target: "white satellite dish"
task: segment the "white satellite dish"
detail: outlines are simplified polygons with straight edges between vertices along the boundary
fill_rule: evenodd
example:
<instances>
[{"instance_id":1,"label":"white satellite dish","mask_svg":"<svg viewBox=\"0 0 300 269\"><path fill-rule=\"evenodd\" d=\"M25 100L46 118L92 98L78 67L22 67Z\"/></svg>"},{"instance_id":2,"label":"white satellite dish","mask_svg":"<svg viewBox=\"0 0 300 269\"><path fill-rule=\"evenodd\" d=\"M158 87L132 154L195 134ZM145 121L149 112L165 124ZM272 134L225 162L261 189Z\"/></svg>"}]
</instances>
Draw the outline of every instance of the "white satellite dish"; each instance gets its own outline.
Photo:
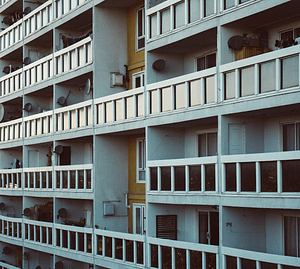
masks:
<instances>
[{"instance_id":1,"label":"white satellite dish","mask_svg":"<svg viewBox=\"0 0 300 269\"><path fill-rule=\"evenodd\" d=\"M90 79L87 79L85 87L85 92L88 96L90 94L91 88L91 83Z\"/></svg>"}]
</instances>

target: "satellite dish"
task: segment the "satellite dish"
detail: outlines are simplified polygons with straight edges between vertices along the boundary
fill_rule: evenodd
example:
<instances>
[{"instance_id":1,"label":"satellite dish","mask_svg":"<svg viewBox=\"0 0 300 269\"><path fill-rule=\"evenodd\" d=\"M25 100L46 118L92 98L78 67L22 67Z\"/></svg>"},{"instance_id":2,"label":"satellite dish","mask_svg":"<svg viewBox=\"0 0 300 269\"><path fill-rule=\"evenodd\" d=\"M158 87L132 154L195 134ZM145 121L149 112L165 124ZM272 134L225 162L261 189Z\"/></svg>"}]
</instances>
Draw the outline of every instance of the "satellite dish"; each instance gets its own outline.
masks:
<instances>
[{"instance_id":1,"label":"satellite dish","mask_svg":"<svg viewBox=\"0 0 300 269\"><path fill-rule=\"evenodd\" d=\"M27 7L25 8L23 13L26 15L30 13L31 11L31 7Z\"/></svg>"},{"instance_id":2,"label":"satellite dish","mask_svg":"<svg viewBox=\"0 0 300 269\"><path fill-rule=\"evenodd\" d=\"M238 35L234 35L236 36L232 36L228 41L228 47L234 49L234 50L238 50L242 49L243 43L243 37Z\"/></svg>"},{"instance_id":3,"label":"satellite dish","mask_svg":"<svg viewBox=\"0 0 300 269\"><path fill-rule=\"evenodd\" d=\"M4 111L5 113L4 108L3 104L0 104L0 121L1 123L4 118Z\"/></svg>"},{"instance_id":4,"label":"satellite dish","mask_svg":"<svg viewBox=\"0 0 300 269\"><path fill-rule=\"evenodd\" d=\"M165 67L165 60L161 59L156 60L152 65L152 68L157 71L162 71Z\"/></svg>"},{"instance_id":5,"label":"satellite dish","mask_svg":"<svg viewBox=\"0 0 300 269\"><path fill-rule=\"evenodd\" d=\"M67 210L64 208L60 208L62 209L59 209L58 213L61 218L65 218L67 215Z\"/></svg>"},{"instance_id":6,"label":"satellite dish","mask_svg":"<svg viewBox=\"0 0 300 269\"><path fill-rule=\"evenodd\" d=\"M5 205L2 201L0 204L0 209L1 211L5 209Z\"/></svg>"},{"instance_id":7,"label":"satellite dish","mask_svg":"<svg viewBox=\"0 0 300 269\"><path fill-rule=\"evenodd\" d=\"M3 69L3 73L8 74L9 74L11 70L10 66L5 66Z\"/></svg>"},{"instance_id":8,"label":"satellite dish","mask_svg":"<svg viewBox=\"0 0 300 269\"><path fill-rule=\"evenodd\" d=\"M69 91L66 97L61 96L61 97L58 98L57 103L62 106L66 106L68 104L66 103L68 96L69 98L69 95L71 91Z\"/></svg>"},{"instance_id":9,"label":"satellite dish","mask_svg":"<svg viewBox=\"0 0 300 269\"><path fill-rule=\"evenodd\" d=\"M63 152L63 146L61 145L57 145L55 148L54 152L52 153L55 153L59 155Z\"/></svg>"},{"instance_id":10,"label":"satellite dish","mask_svg":"<svg viewBox=\"0 0 300 269\"><path fill-rule=\"evenodd\" d=\"M34 269L41 269L41 266L38 266Z\"/></svg>"},{"instance_id":11,"label":"satellite dish","mask_svg":"<svg viewBox=\"0 0 300 269\"><path fill-rule=\"evenodd\" d=\"M24 211L24 215L28 217L31 215L31 211L30 208L25 208Z\"/></svg>"},{"instance_id":12,"label":"satellite dish","mask_svg":"<svg viewBox=\"0 0 300 269\"><path fill-rule=\"evenodd\" d=\"M25 57L24 60L23 64L24 63L26 65L30 64L31 62L31 58L29 57Z\"/></svg>"},{"instance_id":13,"label":"satellite dish","mask_svg":"<svg viewBox=\"0 0 300 269\"><path fill-rule=\"evenodd\" d=\"M39 106L36 102L37 107L37 111L38 113L42 113L43 111L44 110L40 107L42 106Z\"/></svg>"},{"instance_id":14,"label":"satellite dish","mask_svg":"<svg viewBox=\"0 0 300 269\"><path fill-rule=\"evenodd\" d=\"M59 261L55 263L55 269L63 269L64 267L62 262L60 261Z\"/></svg>"},{"instance_id":15,"label":"satellite dish","mask_svg":"<svg viewBox=\"0 0 300 269\"><path fill-rule=\"evenodd\" d=\"M12 19L9 17L4 17L3 21L1 22L7 25L11 25L12 23Z\"/></svg>"},{"instance_id":16,"label":"satellite dish","mask_svg":"<svg viewBox=\"0 0 300 269\"><path fill-rule=\"evenodd\" d=\"M32 104L30 103L26 103L24 106L23 110L24 110L28 112L32 109Z\"/></svg>"},{"instance_id":17,"label":"satellite dish","mask_svg":"<svg viewBox=\"0 0 300 269\"><path fill-rule=\"evenodd\" d=\"M2 255L3 253L7 255L10 254L11 250L9 247L5 246L3 249Z\"/></svg>"},{"instance_id":18,"label":"satellite dish","mask_svg":"<svg viewBox=\"0 0 300 269\"><path fill-rule=\"evenodd\" d=\"M87 79L85 87L85 92L88 96L90 94L91 88L91 83L90 79Z\"/></svg>"}]
</instances>

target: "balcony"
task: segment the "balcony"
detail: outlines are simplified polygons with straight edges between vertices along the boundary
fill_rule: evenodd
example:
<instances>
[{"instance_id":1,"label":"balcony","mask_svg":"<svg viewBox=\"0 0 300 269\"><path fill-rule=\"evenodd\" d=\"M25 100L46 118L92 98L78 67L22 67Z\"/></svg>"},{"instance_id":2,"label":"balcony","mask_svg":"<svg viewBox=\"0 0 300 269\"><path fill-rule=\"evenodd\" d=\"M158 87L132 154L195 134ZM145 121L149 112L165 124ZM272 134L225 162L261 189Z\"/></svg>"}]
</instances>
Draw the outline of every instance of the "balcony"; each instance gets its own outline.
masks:
<instances>
[{"instance_id":1,"label":"balcony","mask_svg":"<svg viewBox=\"0 0 300 269\"><path fill-rule=\"evenodd\" d=\"M56 19L61 17L86 2L85 0L73 1L58 0L54 2L50 0L41 5L28 14L18 21L0 33L0 52L11 46L17 43L28 36L40 30L44 27L49 24ZM2 4L3 4L9 1L2 0Z\"/></svg>"},{"instance_id":2,"label":"balcony","mask_svg":"<svg viewBox=\"0 0 300 269\"><path fill-rule=\"evenodd\" d=\"M15 218L3 216L0 216L0 233L1 237L12 238L18 240L22 240L22 218Z\"/></svg>"},{"instance_id":3,"label":"balcony","mask_svg":"<svg viewBox=\"0 0 300 269\"><path fill-rule=\"evenodd\" d=\"M17 190L21 190L22 188L22 169L4 169L0 170L0 189L6 189Z\"/></svg>"},{"instance_id":4,"label":"balcony","mask_svg":"<svg viewBox=\"0 0 300 269\"><path fill-rule=\"evenodd\" d=\"M223 193L235 195L236 194L244 195L248 194L263 196L283 197L290 196L298 196L300 191L300 185L298 184L297 173L297 167L299 167L299 162L300 156L298 151L291 151L287 152L265 153L258 154L236 155L221 156L223 184L222 189Z\"/></svg>"},{"instance_id":5,"label":"balcony","mask_svg":"<svg viewBox=\"0 0 300 269\"><path fill-rule=\"evenodd\" d=\"M196 107L200 108L213 105L217 103L217 81L216 68L211 68L199 72L195 72L190 74L147 85L148 115L152 115L159 114L163 112L174 112L174 111Z\"/></svg>"},{"instance_id":6,"label":"balcony","mask_svg":"<svg viewBox=\"0 0 300 269\"><path fill-rule=\"evenodd\" d=\"M166 160L148 161L147 164L149 168L150 176L148 194L156 194L185 195L218 194L218 173L217 156L212 157L190 158L182 159Z\"/></svg>"},{"instance_id":7,"label":"balcony","mask_svg":"<svg viewBox=\"0 0 300 269\"><path fill-rule=\"evenodd\" d=\"M139 88L119 93L105 97L99 98L95 100L96 118L96 123L97 125L109 123L119 122L127 120L134 119L144 116L144 87Z\"/></svg>"},{"instance_id":8,"label":"balcony","mask_svg":"<svg viewBox=\"0 0 300 269\"><path fill-rule=\"evenodd\" d=\"M52 246L53 244L52 236L53 224L48 222L44 222L25 219L22 221L24 222L23 227L24 227L23 236L25 242L32 242L44 245L48 245Z\"/></svg>"}]
</instances>

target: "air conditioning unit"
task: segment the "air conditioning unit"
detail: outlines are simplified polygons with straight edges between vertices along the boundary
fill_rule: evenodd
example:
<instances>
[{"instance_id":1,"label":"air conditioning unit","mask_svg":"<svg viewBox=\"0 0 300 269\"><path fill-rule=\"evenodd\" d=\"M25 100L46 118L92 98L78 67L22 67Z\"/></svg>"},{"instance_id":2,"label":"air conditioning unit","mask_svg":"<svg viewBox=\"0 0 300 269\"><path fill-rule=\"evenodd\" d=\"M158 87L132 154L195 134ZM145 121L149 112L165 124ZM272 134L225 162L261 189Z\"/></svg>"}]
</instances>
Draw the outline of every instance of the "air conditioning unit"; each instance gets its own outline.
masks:
<instances>
[{"instance_id":1,"label":"air conditioning unit","mask_svg":"<svg viewBox=\"0 0 300 269\"><path fill-rule=\"evenodd\" d=\"M124 76L121 74L117 72L111 72L110 75L110 87L123 86L124 84Z\"/></svg>"},{"instance_id":2,"label":"air conditioning unit","mask_svg":"<svg viewBox=\"0 0 300 269\"><path fill-rule=\"evenodd\" d=\"M106 216L112 216L116 213L115 212L114 204L110 203L103 203L103 215Z\"/></svg>"}]
</instances>

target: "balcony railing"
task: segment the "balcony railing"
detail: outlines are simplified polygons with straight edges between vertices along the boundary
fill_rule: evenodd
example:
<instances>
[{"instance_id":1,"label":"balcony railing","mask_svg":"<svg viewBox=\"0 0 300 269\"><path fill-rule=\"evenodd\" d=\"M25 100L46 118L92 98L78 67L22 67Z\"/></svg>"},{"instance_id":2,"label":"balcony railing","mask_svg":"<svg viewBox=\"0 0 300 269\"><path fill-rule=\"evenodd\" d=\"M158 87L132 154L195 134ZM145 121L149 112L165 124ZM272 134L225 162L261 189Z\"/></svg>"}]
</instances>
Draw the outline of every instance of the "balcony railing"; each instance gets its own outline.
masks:
<instances>
[{"instance_id":1,"label":"balcony railing","mask_svg":"<svg viewBox=\"0 0 300 269\"><path fill-rule=\"evenodd\" d=\"M171 111L198 106L211 105L217 103L217 97L216 68L211 68L209 69L170 79L160 82L148 85L147 86L148 114L155 114L163 112Z\"/></svg>"},{"instance_id":2,"label":"balcony railing","mask_svg":"<svg viewBox=\"0 0 300 269\"><path fill-rule=\"evenodd\" d=\"M144 87L139 88L120 93L114 94L107 97L103 97L95 100L96 110L96 124L102 124L107 123L118 122L144 116Z\"/></svg>"},{"instance_id":3,"label":"balcony railing","mask_svg":"<svg viewBox=\"0 0 300 269\"><path fill-rule=\"evenodd\" d=\"M1 91L0 96L4 96L20 90L23 88L23 74L22 69L19 69L15 71L0 78L0 83Z\"/></svg>"},{"instance_id":4,"label":"balcony railing","mask_svg":"<svg viewBox=\"0 0 300 269\"><path fill-rule=\"evenodd\" d=\"M0 260L0 268L3 269L22 269L22 268L11 265L4 262L1 262Z\"/></svg>"},{"instance_id":5,"label":"balcony railing","mask_svg":"<svg viewBox=\"0 0 300 269\"><path fill-rule=\"evenodd\" d=\"M293 195L293 193L299 195L300 189L300 184L298 178L300 163L300 155L298 151L293 152L289 151L290 152L283 152L240 155L230 155L221 157L222 167L222 183L223 181L222 191L233 194L251 193L270 195Z\"/></svg>"},{"instance_id":6,"label":"balcony railing","mask_svg":"<svg viewBox=\"0 0 300 269\"><path fill-rule=\"evenodd\" d=\"M93 165L91 164L86 164L84 165L59 166L54 166L55 174L55 181L56 183L54 187L56 190L71 191L92 191L93 181L93 175L92 171Z\"/></svg>"},{"instance_id":7,"label":"balcony railing","mask_svg":"<svg viewBox=\"0 0 300 269\"><path fill-rule=\"evenodd\" d=\"M92 256L93 250L93 229L91 228L79 227L56 224L55 223L56 239L55 245L60 248L68 250L70 252L76 252L74 253L82 252L86 254L91 254Z\"/></svg>"},{"instance_id":8,"label":"balcony railing","mask_svg":"<svg viewBox=\"0 0 300 269\"><path fill-rule=\"evenodd\" d=\"M61 108L55 110L56 120L56 132L74 129L91 126L93 124L92 119L93 119L92 104L92 100L91 100Z\"/></svg>"},{"instance_id":9,"label":"balcony railing","mask_svg":"<svg viewBox=\"0 0 300 269\"><path fill-rule=\"evenodd\" d=\"M146 242L149 244L148 253L149 261L148 268L157 268L161 269L166 268L184 268L188 269L193 268L212 268L219 269L219 261L218 246L216 246L177 241L148 237Z\"/></svg>"},{"instance_id":10,"label":"balcony railing","mask_svg":"<svg viewBox=\"0 0 300 269\"><path fill-rule=\"evenodd\" d=\"M8 237L10 238L22 240L22 218L15 218L3 216L0 216L0 236Z\"/></svg>"},{"instance_id":11,"label":"balcony railing","mask_svg":"<svg viewBox=\"0 0 300 269\"><path fill-rule=\"evenodd\" d=\"M52 223L23 219L24 223L24 229L23 236L25 241L29 241L40 244L47 245L53 245L52 235L53 225Z\"/></svg>"},{"instance_id":12,"label":"balcony railing","mask_svg":"<svg viewBox=\"0 0 300 269\"><path fill-rule=\"evenodd\" d=\"M144 236L140 235L115 232L104 230L95 230L97 251L95 254L99 257L107 260L113 262L121 262L127 265L132 265L136 268L144 268L145 262L145 249Z\"/></svg>"},{"instance_id":13,"label":"balcony railing","mask_svg":"<svg viewBox=\"0 0 300 269\"><path fill-rule=\"evenodd\" d=\"M0 6L4 5L6 3L10 2L12 0L0 0Z\"/></svg>"},{"instance_id":14,"label":"balcony railing","mask_svg":"<svg viewBox=\"0 0 300 269\"><path fill-rule=\"evenodd\" d=\"M52 111L47 111L49 112L45 112L26 117L24 118L25 132L24 136L25 138L42 135L45 134L53 133L53 116Z\"/></svg>"},{"instance_id":15,"label":"balcony railing","mask_svg":"<svg viewBox=\"0 0 300 269\"><path fill-rule=\"evenodd\" d=\"M221 100L227 101L241 99L247 97L249 98L275 94L279 94L286 89L292 89L299 86L299 81L300 77L299 72L299 58L300 46L298 45L287 48L256 56L242 60L223 65L220 66L222 95Z\"/></svg>"},{"instance_id":16,"label":"balcony railing","mask_svg":"<svg viewBox=\"0 0 300 269\"><path fill-rule=\"evenodd\" d=\"M171 32L187 25L191 23L196 23L209 18L214 17L217 13L217 0L209 0L211 1L203 0L183 0L175 0L161 1L149 0L149 7L152 7L146 11L148 29L147 33L148 33L147 39L149 39Z\"/></svg>"},{"instance_id":17,"label":"balcony railing","mask_svg":"<svg viewBox=\"0 0 300 269\"><path fill-rule=\"evenodd\" d=\"M3 169L1 170L0 171L0 189L5 189L20 190L22 187L22 169Z\"/></svg>"},{"instance_id":18,"label":"balcony railing","mask_svg":"<svg viewBox=\"0 0 300 269\"><path fill-rule=\"evenodd\" d=\"M225 247L221 247L222 254L222 268L226 269L234 269L247 268L251 269L266 268L284 268L282 269L295 268L293 269L299 268L300 259L296 257L292 257L265 253L251 251Z\"/></svg>"},{"instance_id":19,"label":"balcony railing","mask_svg":"<svg viewBox=\"0 0 300 269\"><path fill-rule=\"evenodd\" d=\"M3 123L0 123L0 141L2 142L20 139L22 138L22 118Z\"/></svg>"},{"instance_id":20,"label":"balcony railing","mask_svg":"<svg viewBox=\"0 0 300 269\"><path fill-rule=\"evenodd\" d=\"M48 166L48 167L25 168L23 168L25 183L24 188L30 190L38 190L36 191L44 190L48 190L53 188L53 186L52 181L53 183L52 174L52 167Z\"/></svg>"},{"instance_id":21,"label":"balcony railing","mask_svg":"<svg viewBox=\"0 0 300 269\"><path fill-rule=\"evenodd\" d=\"M15 23L4 30L0 33L0 50L2 51L5 49L22 40L23 36L22 20L20 19Z\"/></svg>"},{"instance_id":22,"label":"balcony railing","mask_svg":"<svg viewBox=\"0 0 300 269\"><path fill-rule=\"evenodd\" d=\"M218 193L218 172L217 157L212 157L190 158L182 159L148 161L147 165L149 168L149 180L150 182L148 192L153 193L170 192L180 194L210 193Z\"/></svg>"}]
</instances>

